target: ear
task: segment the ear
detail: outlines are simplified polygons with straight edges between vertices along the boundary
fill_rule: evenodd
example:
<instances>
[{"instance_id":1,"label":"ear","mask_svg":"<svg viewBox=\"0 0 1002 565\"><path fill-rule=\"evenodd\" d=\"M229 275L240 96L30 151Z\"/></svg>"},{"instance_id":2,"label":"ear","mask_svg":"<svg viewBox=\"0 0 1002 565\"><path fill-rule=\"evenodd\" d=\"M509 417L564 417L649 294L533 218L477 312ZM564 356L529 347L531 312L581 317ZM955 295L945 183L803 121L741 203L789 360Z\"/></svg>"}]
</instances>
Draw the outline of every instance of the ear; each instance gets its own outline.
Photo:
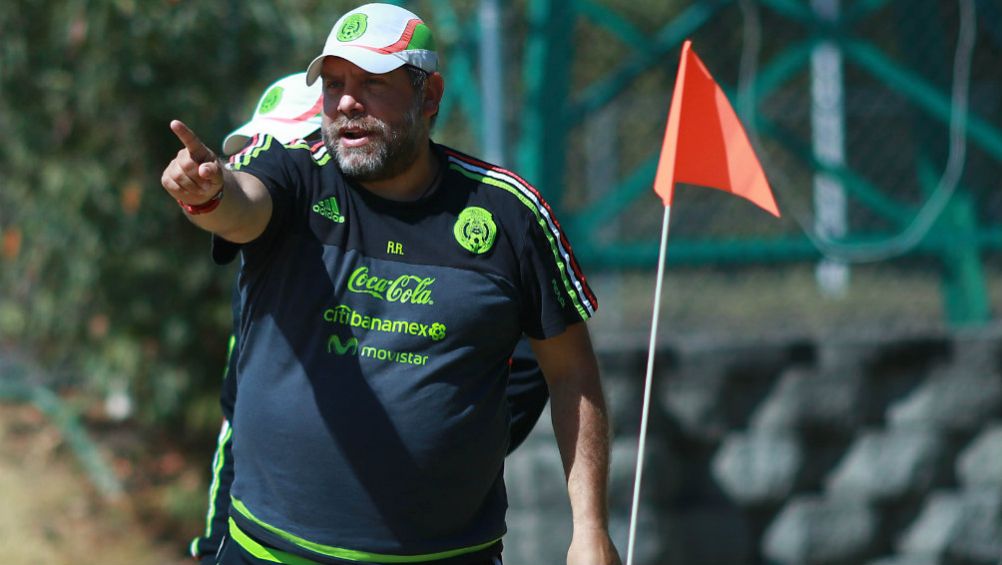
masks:
<instances>
[{"instance_id":1,"label":"ear","mask_svg":"<svg viewBox=\"0 0 1002 565\"><path fill-rule=\"evenodd\" d=\"M425 116L430 118L438 113L440 104L444 93L444 79L440 73L434 72L429 75L425 85L425 95L422 107L422 112Z\"/></svg>"}]
</instances>

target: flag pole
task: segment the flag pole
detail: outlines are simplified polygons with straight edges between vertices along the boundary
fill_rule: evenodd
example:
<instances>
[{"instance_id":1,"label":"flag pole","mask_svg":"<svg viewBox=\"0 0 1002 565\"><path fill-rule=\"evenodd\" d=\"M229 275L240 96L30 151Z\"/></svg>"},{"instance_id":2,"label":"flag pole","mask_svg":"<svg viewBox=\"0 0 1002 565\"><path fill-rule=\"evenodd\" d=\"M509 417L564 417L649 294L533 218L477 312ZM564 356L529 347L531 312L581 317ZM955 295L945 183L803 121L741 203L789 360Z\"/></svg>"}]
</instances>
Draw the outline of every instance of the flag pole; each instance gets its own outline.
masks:
<instances>
[{"instance_id":1,"label":"flag pole","mask_svg":"<svg viewBox=\"0 0 1002 565\"><path fill-rule=\"evenodd\" d=\"M632 565L653 377L653 367L664 272L672 195L675 182L705 186L725 191L747 199L776 216L780 215L763 170L736 114L722 91L705 66L692 49L690 40L686 40L683 45L660 157L653 188L665 206L661 236L641 422L638 446L626 565Z\"/></svg>"},{"instance_id":2,"label":"flag pole","mask_svg":"<svg viewBox=\"0 0 1002 565\"><path fill-rule=\"evenodd\" d=\"M665 205L663 219L654 300L646 375L644 387L644 394L633 492L626 564L632 565L633 560L640 492L648 422L653 375L653 367L662 289L663 284L671 205Z\"/></svg>"}]
</instances>

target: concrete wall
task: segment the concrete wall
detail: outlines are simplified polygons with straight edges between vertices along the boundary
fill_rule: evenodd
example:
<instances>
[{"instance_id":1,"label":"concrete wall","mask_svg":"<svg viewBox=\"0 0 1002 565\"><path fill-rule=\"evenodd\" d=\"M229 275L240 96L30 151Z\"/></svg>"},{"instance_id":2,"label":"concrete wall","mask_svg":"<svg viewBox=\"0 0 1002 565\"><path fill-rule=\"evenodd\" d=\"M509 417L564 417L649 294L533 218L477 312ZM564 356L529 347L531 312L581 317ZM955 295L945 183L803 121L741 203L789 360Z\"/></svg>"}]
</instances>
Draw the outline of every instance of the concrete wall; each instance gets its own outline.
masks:
<instances>
[{"instance_id":1,"label":"concrete wall","mask_svg":"<svg viewBox=\"0 0 1002 565\"><path fill-rule=\"evenodd\" d=\"M860 336L835 342L793 341L737 345L703 344L669 345L658 351L634 562L638 565L970 565L999 563L1002 550L1002 339L997 331L939 336ZM506 474L510 500L505 565L563 564L571 530L562 470L547 413L525 444L508 459ZM611 477L611 526L624 563L646 363L645 350L615 348L599 353L615 431Z\"/></svg>"}]
</instances>

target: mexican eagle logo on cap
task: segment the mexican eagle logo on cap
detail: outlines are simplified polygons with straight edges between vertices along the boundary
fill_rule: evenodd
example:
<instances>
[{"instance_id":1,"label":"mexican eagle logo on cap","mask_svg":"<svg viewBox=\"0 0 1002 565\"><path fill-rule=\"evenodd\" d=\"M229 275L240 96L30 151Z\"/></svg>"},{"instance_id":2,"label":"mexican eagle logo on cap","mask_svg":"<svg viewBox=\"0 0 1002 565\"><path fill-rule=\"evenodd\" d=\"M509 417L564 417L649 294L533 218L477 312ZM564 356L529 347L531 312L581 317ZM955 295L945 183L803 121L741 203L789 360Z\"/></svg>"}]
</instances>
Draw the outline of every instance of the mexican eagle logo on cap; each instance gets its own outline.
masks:
<instances>
[{"instance_id":1,"label":"mexican eagle logo on cap","mask_svg":"<svg viewBox=\"0 0 1002 565\"><path fill-rule=\"evenodd\" d=\"M348 17L343 23L337 34L337 40L344 42L349 42L359 38L365 33L367 26L367 15L363 13L357 13Z\"/></svg>"},{"instance_id":2,"label":"mexican eagle logo on cap","mask_svg":"<svg viewBox=\"0 0 1002 565\"><path fill-rule=\"evenodd\" d=\"M258 109L258 114L265 114L270 112L276 108L280 102L284 93L284 89L280 86L276 86L269 90L263 98Z\"/></svg>"}]
</instances>

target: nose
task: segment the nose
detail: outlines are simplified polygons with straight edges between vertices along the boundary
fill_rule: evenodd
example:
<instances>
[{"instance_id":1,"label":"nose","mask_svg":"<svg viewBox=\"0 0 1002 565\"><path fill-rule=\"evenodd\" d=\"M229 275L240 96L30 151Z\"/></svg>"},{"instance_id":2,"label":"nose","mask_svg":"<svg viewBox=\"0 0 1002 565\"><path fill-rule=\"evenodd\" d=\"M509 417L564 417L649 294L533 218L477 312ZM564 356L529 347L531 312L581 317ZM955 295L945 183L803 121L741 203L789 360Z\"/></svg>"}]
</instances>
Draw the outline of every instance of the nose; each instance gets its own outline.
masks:
<instances>
[{"instance_id":1,"label":"nose","mask_svg":"<svg viewBox=\"0 0 1002 565\"><path fill-rule=\"evenodd\" d=\"M364 107L356 97L348 93L343 93L338 100L336 108L337 112L349 118L354 118L364 113Z\"/></svg>"}]
</instances>

